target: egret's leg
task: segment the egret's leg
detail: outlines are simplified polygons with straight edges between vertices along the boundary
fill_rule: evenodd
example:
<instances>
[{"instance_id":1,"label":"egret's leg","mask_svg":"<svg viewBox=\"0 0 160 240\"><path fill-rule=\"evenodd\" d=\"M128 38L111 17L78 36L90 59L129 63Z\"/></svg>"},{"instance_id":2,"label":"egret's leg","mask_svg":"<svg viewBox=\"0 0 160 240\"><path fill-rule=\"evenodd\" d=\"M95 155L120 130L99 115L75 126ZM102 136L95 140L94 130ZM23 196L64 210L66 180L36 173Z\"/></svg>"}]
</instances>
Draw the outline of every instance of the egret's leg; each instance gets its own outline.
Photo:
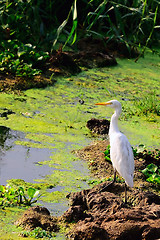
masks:
<instances>
[{"instance_id":1,"label":"egret's leg","mask_svg":"<svg viewBox=\"0 0 160 240\"><path fill-rule=\"evenodd\" d=\"M116 169L114 169L114 176L113 183L117 182L116 181Z\"/></svg>"},{"instance_id":2,"label":"egret's leg","mask_svg":"<svg viewBox=\"0 0 160 240\"><path fill-rule=\"evenodd\" d=\"M125 182L125 188L124 186L125 194L125 204L127 204L127 186Z\"/></svg>"},{"instance_id":3,"label":"egret's leg","mask_svg":"<svg viewBox=\"0 0 160 240\"><path fill-rule=\"evenodd\" d=\"M116 182L116 169L114 169L114 179L106 185L106 186L99 190L99 192L103 192L104 191L111 185Z\"/></svg>"}]
</instances>

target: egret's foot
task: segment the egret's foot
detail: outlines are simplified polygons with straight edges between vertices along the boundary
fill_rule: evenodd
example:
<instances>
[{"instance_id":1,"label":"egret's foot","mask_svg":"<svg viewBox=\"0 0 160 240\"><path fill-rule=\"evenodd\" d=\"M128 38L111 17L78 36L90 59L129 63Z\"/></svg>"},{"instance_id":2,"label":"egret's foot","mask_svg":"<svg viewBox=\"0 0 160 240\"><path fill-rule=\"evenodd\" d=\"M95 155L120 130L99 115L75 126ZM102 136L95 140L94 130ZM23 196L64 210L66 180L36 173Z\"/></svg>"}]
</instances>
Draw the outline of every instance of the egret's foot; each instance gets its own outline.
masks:
<instances>
[{"instance_id":1,"label":"egret's foot","mask_svg":"<svg viewBox=\"0 0 160 240\"><path fill-rule=\"evenodd\" d=\"M109 186L113 185L115 181L114 180L110 182L104 187L98 191L100 193L106 191Z\"/></svg>"},{"instance_id":2,"label":"egret's foot","mask_svg":"<svg viewBox=\"0 0 160 240\"><path fill-rule=\"evenodd\" d=\"M128 208L129 207L128 204L128 202L127 204L124 200L124 203L122 200L121 207L124 208Z\"/></svg>"}]
</instances>

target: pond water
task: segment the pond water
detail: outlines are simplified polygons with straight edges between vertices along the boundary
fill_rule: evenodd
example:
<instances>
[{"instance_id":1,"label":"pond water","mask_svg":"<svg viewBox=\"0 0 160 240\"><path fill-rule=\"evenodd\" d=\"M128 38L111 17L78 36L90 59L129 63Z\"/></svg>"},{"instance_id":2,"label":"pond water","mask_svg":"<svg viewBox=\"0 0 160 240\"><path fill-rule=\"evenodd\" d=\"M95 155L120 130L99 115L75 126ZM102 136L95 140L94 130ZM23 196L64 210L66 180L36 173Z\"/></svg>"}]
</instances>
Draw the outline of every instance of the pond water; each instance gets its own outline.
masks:
<instances>
[{"instance_id":1,"label":"pond water","mask_svg":"<svg viewBox=\"0 0 160 240\"><path fill-rule=\"evenodd\" d=\"M5 185L7 184L7 180L12 179L22 179L25 181L29 181L33 182L33 177L38 178L43 177L51 171L51 170L47 165L42 168L39 166L38 161L43 161L45 158L48 159L51 153L46 149L36 149L28 147L18 145L14 144L15 140L19 139L20 140L24 139L24 134L20 132L16 131L14 131L6 127L2 126L0 126L0 183L1 185Z\"/></svg>"},{"instance_id":2,"label":"pond water","mask_svg":"<svg viewBox=\"0 0 160 240\"><path fill-rule=\"evenodd\" d=\"M53 174L57 169L57 167L50 166L47 164L42 164L46 161L49 161L52 156L59 150L55 148L53 153L53 150L48 148L35 148L28 145L28 146L17 144L15 143L16 141L21 142L26 141L26 134L22 132L18 131L11 130L10 128L4 126L0 126L0 185L6 185L9 180L18 179L26 181L24 182L36 183L45 181L46 176ZM56 202L52 201L46 202L48 201L43 201L43 198L37 203L48 208L52 214L56 215L60 215L68 208L67 204L67 200L63 200L62 202L57 199ZM82 178L88 174L88 168L84 169L84 162L80 160L76 160L73 154L72 170L64 167L58 168L58 171L63 172L68 171L79 171ZM61 192L64 188L64 186L60 186L57 184L51 189L46 190L48 193ZM66 142L64 149L64 151L68 151L68 154L70 154L68 149L70 149L72 144L71 142ZM33 140L29 140L30 144L34 142ZM84 183L84 187L90 187ZM50 144L54 146L56 144Z\"/></svg>"}]
</instances>

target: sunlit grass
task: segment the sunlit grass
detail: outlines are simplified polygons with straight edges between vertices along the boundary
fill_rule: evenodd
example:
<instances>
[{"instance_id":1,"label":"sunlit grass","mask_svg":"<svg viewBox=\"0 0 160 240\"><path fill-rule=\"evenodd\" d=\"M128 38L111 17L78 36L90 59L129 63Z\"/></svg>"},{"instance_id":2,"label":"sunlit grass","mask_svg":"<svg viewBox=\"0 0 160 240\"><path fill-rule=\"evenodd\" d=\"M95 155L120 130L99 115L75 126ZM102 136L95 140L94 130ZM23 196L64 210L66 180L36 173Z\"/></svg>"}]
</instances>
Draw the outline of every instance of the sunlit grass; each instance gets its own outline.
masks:
<instances>
[{"instance_id":1,"label":"sunlit grass","mask_svg":"<svg viewBox=\"0 0 160 240\"><path fill-rule=\"evenodd\" d=\"M139 115L143 115L141 114L148 115L148 113L153 113L157 115L158 116L160 116L160 97L157 96L155 92L147 92L149 93L145 93L144 96L143 96L135 101L134 102L135 107L136 105L137 110L136 114Z\"/></svg>"}]
</instances>

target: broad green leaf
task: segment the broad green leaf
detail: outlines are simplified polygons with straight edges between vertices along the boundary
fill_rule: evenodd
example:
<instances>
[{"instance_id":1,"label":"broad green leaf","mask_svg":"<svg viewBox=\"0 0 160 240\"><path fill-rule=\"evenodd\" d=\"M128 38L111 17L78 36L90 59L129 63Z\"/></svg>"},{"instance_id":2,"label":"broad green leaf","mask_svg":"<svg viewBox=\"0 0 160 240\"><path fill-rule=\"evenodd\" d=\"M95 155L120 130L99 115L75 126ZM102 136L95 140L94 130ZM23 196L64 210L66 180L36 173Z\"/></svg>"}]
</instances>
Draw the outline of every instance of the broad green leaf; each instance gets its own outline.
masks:
<instances>
[{"instance_id":1,"label":"broad green leaf","mask_svg":"<svg viewBox=\"0 0 160 240\"><path fill-rule=\"evenodd\" d=\"M104 154L107 155L109 155L110 154L110 150L106 149L108 150L105 150Z\"/></svg>"},{"instance_id":2,"label":"broad green leaf","mask_svg":"<svg viewBox=\"0 0 160 240\"><path fill-rule=\"evenodd\" d=\"M142 173L147 177L151 176L150 175L150 174L149 170L146 168L142 170Z\"/></svg>"},{"instance_id":3,"label":"broad green leaf","mask_svg":"<svg viewBox=\"0 0 160 240\"><path fill-rule=\"evenodd\" d=\"M149 178L145 179L149 182L151 182L160 184L160 175L156 174L152 174Z\"/></svg>"},{"instance_id":4,"label":"broad green leaf","mask_svg":"<svg viewBox=\"0 0 160 240\"><path fill-rule=\"evenodd\" d=\"M33 197L34 199L34 196L37 190L35 188L29 187L31 188L28 188L27 192L29 197L32 199Z\"/></svg>"},{"instance_id":5,"label":"broad green leaf","mask_svg":"<svg viewBox=\"0 0 160 240\"><path fill-rule=\"evenodd\" d=\"M147 168L150 172L155 173L156 172L158 168L155 164L152 163L148 165Z\"/></svg>"},{"instance_id":6,"label":"broad green leaf","mask_svg":"<svg viewBox=\"0 0 160 240\"><path fill-rule=\"evenodd\" d=\"M5 191L5 186L1 185L0 186L0 191L4 193Z\"/></svg>"},{"instance_id":7,"label":"broad green leaf","mask_svg":"<svg viewBox=\"0 0 160 240\"><path fill-rule=\"evenodd\" d=\"M32 199L38 195L39 194L39 190L38 190L34 188L30 187L30 189L29 187L27 192L29 197Z\"/></svg>"}]
</instances>

